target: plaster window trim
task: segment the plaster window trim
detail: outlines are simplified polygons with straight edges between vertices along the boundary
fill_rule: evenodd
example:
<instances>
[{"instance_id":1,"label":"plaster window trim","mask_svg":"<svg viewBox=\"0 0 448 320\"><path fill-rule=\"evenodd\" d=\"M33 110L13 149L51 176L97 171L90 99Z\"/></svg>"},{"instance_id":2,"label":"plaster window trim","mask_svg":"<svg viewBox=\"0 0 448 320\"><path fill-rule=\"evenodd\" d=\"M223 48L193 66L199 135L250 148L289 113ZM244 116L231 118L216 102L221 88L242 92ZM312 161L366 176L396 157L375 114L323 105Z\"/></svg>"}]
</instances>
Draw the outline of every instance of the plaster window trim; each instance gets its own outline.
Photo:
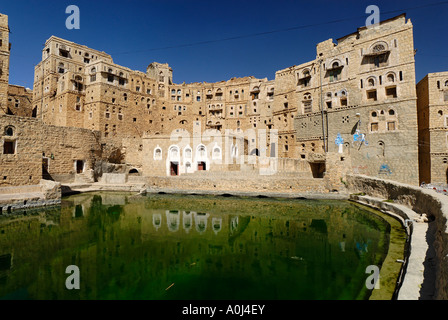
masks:
<instances>
[{"instance_id":1,"label":"plaster window trim","mask_svg":"<svg viewBox=\"0 0 448 320\"><path fill-rule=\"evenodd\" d=\"M156 161L158 161L162 160L163 156L162 155L162 150L158 144L155 149L154 147L153 158Z\"/></svg>"}]
</instances>

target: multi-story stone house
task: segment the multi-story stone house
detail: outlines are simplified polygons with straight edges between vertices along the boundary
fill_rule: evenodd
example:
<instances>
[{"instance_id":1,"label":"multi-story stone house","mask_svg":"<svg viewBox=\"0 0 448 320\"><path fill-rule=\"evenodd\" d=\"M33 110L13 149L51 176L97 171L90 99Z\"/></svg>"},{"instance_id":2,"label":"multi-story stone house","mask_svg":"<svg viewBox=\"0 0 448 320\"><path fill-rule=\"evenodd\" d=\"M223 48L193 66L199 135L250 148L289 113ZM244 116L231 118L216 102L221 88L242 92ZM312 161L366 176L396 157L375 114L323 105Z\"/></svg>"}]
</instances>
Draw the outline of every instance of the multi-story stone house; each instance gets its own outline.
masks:
<instances>
[{"instance_id":1,"label":"multi-story stone house","mask_svg":"<svg viewBox=\"0 0 448 320\"><path fill-rule=\"evenodd\" d=\"M210 169L209 160L219 157L235 157L236 153L255 157L264 155L296 161L291 170L307 171L317 178L330 174L349 172L381 177L413 184L419 184L418 161L417 96L415 81L415 67L412 23L403 14L370 27L361 27L355 32L335 40L330 39L317 44L315 60L277 71L273 80L246 77L211 83L176 84L173 79L173 71L168 64L152 62L144 72L117 65L109 54L53 36L46 41L42 53L42 61L35 67L33 95L30 114L45 125L80 128L100 133L103 144L107 146L112 140L122 142L127 151L127 159L134 167L149 168L143 174L168 174ZM231 139L240 134L244 140L239 149L234 140L228 148L222 145L212 145L205 150L201 145L178 146L165 141L172 133L185 132L192 134L197 130L202 134L211 130ZM9 46L7 16L0 15L1 38L0 51L0 101L2 108L8 105ZM167 161L169 155L183 160L184 152L193 155L190 161ZM200 161L194 161L195 154L209 154ZM268 138L262 141L257 136L263 130ZM221 165L214 168L223 171L229 169Z\"/></svg>"},{"instance_id":2,"label":"multi-story stone house","mask_svg":"<svg viewBox=\"0 0 448 320\"><path fill-rule=\"evenodd\" d=\"M440 72L438 73L431 73L427 75L417 84L418 105L419 142L419 161L420 183L424 183L448 184L448 72Z\"/></svg>"}]
</instances>

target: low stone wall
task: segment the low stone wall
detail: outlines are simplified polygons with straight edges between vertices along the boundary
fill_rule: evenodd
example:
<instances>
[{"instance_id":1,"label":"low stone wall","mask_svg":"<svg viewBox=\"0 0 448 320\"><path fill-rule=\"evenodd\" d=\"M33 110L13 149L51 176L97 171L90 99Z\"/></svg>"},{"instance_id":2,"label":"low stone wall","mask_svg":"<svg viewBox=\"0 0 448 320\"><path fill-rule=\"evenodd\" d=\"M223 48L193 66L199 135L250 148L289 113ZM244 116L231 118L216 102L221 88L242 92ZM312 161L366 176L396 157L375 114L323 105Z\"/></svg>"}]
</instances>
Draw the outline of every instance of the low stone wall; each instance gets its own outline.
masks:
<instances>
[{"instance_id":1,"label":"low stone wall","mask_svg":"<svg viewBox=\"0 0 448 320\"><path fill-rule=\"evenodd\" d=\"M370 196L390 200L396 203L406 206L419 214L425 213L431 223L425 240L429 241L430 249L434 251L434 257L431 262L433 266L435 277L434 291L433 298L439 300L448 300L448 231L447 227L448 207L448 196L443 195L431 190L392 181L379 179L361 175L346 175L346 182L348 190L352 193L364 193Z\"/></svg>"},{"instance_id":2,"label":"low stone wall","mask_svg":"<svg viewBox=\"0 0 448 320\"><path fill-rule=\"evenodd\" d=\"M127 181L127 175L124 173L103 173L100 182L104 184L125 184Z\"/></svg>"},{"instance_id":3,"label":"low stone wall","mask_svg":"<svg viewBox=\"0 0 448 320\"><path fill-rule=\"evenodd\" d=\"M328 193L329 191L326 187L326 182L322 179L299 179L295 176L253 176L237 174L231 174L227 173L220 175L215 174L200 176L192 176L184 177L180 176L174 177L160 177L162 176L146 177L145 183L149 188L153 188L194 191L194 190L203 191L233 191L256 192L308 193Z\"/></svg>"},{"instance_id":4,"label":"low stone wall","mask_svg":"<svg viewBox=\"0 0 448 320\"><path fill-rule=\"evenodd\" d=\"M0 214L8 214L15 210L21 210L52 205L56 205L61 203L61 183L47 180L41 180L39 185L34 185L0 188Z\"/></svg>"}]
</instances>

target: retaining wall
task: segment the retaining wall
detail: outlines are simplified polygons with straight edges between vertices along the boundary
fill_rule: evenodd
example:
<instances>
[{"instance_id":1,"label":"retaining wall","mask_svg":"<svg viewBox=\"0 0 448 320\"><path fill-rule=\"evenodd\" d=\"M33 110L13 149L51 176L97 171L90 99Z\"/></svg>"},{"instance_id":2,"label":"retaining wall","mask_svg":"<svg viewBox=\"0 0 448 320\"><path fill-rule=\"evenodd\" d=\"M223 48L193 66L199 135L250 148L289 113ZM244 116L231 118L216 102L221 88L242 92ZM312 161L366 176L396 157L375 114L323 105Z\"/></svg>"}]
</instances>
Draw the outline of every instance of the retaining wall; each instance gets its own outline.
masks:
<instances>
[{"instance_id":1,"label":"retaining wall","mask_svg":"<svg viewBox=\"0 0 448 320\"><path fill-rule=\"evenodd\" d=\"M392 181L386 180L360 175L346 175L347 188L352 193L364 193L370 196L391 200L397 203L407 206L417 213L421 214L426 213L432 225L428 228L426 240L433 239L429 244L434 252L434 258L432 262L435 275L434 293L433 298L439 300L448 300L448 232L447 228L448 206L448 196L443 195L431 190Z\"/></svg>"}]
</instances>

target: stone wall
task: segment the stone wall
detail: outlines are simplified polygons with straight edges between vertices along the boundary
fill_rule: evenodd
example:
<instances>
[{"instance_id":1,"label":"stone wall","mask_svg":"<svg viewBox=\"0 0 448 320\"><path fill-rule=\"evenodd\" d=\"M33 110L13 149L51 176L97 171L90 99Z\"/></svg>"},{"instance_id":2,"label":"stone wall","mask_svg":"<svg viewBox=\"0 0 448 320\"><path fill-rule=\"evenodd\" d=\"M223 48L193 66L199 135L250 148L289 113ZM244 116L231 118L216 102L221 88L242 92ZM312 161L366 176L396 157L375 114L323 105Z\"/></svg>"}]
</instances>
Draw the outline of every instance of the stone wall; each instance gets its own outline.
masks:
<instances>
[{"instance_id":1,"label":"stone wall","mask_svg":"<svg viewBox=\"0 0 448 320\"><path fill-rule=\"evenodd\" d=\"M42 134L41 136L42 125L39 121L29 118L24 118L13 116L5 115L0 117L0 148L0 187L7 186L32 185L37 185L42 177ZM5 146L8 143L10 147Z\"/></svg>"},{"instance_id":2,"label":"stone wall","mask_svg":"<svg viewBox=\"0 0 448 320\"><path fill-rule=\"evenodd\" d=\"M0 186L36 185L43 177L60 181L73 180L77 170L80 169L84 173L94 168L94 164L101 156L101 145L98 134L94 131L77 128L49 126L43 124L40 120L32 118L5 115L0 117ZM48 172L43 172L44 166ZM82 163L77 166L77 161Z\"/></svg>"},{"instance_id":3,"label":"stone wall","mask_svg":"<svg viewBox=\"0 0 448 320\"><path fill-rule=\"evenodd\" d=\"M434 299L444 300L448 300L448 262L447 258L448 250L448 235L447 228L448 206L448 197L431 190L387 180L379 179L361 175L347 175L347 182L348 190L353 193L364 193L371 196L393 201L400 204L407 206L417 213L421 214L426 213L430 221L432 221L429 229L432 234L427 236L427 240L434 236L434 241L432 245L435 251L435 286Z\"/></svg>"},{"instance_id":4,"label":"stone wall","mask_svg":"<svg viewBox=\"0 0 448 320\"><path fill-rule=\"evenodd\" d=\"M49 174L59 181L63 176L72 177L77 173L77 161L83 161L81 174L93 169L96 161L101 155L101 144L99 139L99 135L97 132L85 129L69 127L60 127L43 125L41 128L41 142L42 154L49 158Z\"/></svg>"},{"instance_id":5,"label":"stone wall","mask_svg":"<svg viewBox=\"0 0 448 320\"><path fill-rule=\"evenodd\" d=\"M448 184L448 142L447 138L448 132L448 72L429 73L417 85L418 101L417 99L418 115L419 137L419 152L420 182L431 183Z\"/></svg>"},{"instance_id":6,"label":"stone wall","mask_svg":"<svg viewBox=\"0 0 448 320\"><path fill-rule=\"evenodd\" d=\"M281 175L273 176L265 176L261 177L257 175L253 176L239 173L211 173L201 174L195 176L175 177L148 177L144 180L149 189L157 189L180 191L186 192L197 191L230 193L235 192L243 193L246 192L256 192L261 194L278 193L283 195L287 194L308 193L312 194L323 193L328 193L324 179L298 179L297 176L285 176Z\"/></svg>"},{"instance_id":7,"label":"stone wall","mask_svg":"<svg viewBox=\"0 0 448 320\"><path fill-rule=\"evenodd\" d=\"M4 14L0 14L0 114L7 114L7 105L8 101L7 96L8 96L9 76L9 67L10 51L9 34L10 32L8 24L8 16Z\"/></svg>"},{"instance_id":8,"label":"stone wall","mask_svg":"<svg viewBox=\"0 0 448 320\"><path fill-rule=\"evenodd\" d=\"M8 108L7 113L21 116L30 117L34 116L32 108L32 90L21 86L13 85L8 85L8 102L7 106Z\"/></svg>"}]
</instances>

